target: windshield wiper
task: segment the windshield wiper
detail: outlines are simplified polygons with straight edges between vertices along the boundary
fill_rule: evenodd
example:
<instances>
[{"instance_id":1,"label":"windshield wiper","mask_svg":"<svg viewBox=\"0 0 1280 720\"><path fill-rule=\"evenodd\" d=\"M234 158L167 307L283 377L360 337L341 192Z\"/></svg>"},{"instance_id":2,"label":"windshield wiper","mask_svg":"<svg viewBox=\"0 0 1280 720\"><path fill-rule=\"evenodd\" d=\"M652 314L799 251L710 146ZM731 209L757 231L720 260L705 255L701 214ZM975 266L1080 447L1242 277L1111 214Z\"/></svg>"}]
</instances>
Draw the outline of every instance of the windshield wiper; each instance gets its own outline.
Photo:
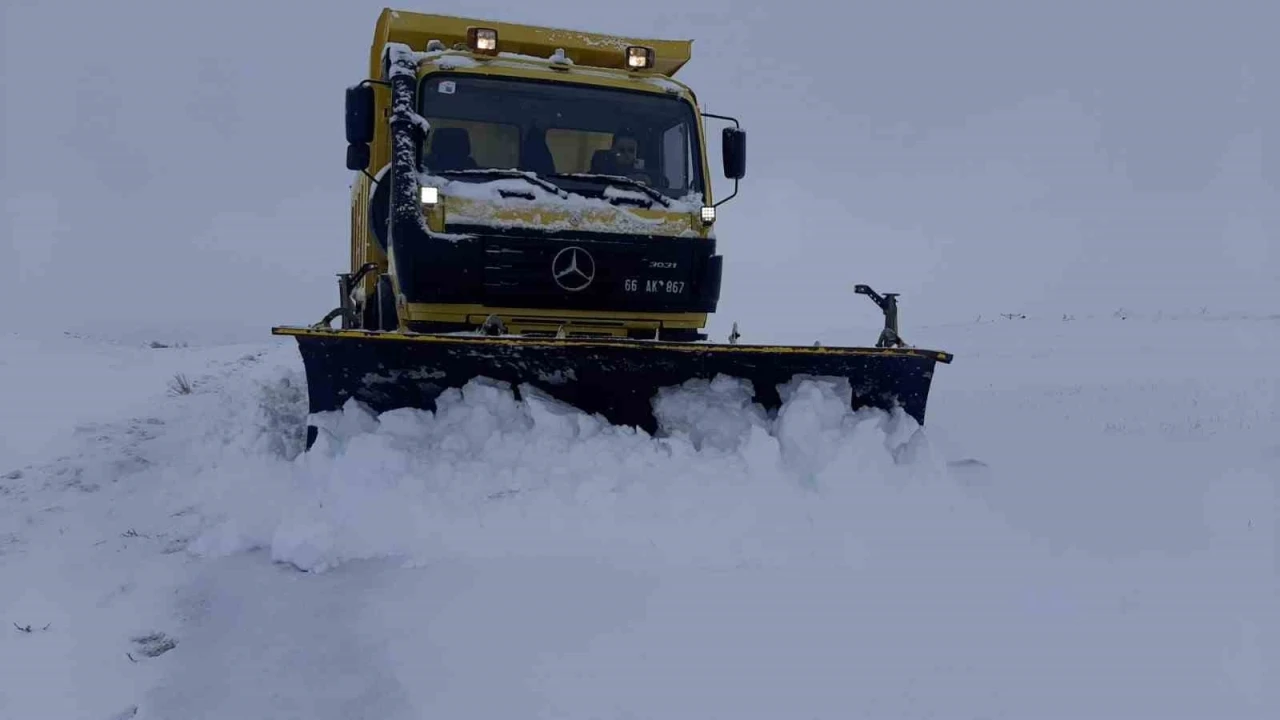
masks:
<instances>
[{"instance_id":1,"label":"windshield wiper","mask_svg":"<svg viewBox=\"0 0 1280 720\"><path fill-rule=\"evenodd\" d=\"M426 173L447 177L457 175L470 175L480 177L498 177L523 179L563 198L567 197L568 193L561 188L536 176L530 172L511 169L491 168L481 168L479 169L429 170Z\"/></svg>"},{"instance_id":2,"label":"windshield wiper","mask_svg":"<svg viewBox=\"0 0 1280 720\"><path fill-rule=\"evenodd\" d=\"M556 173L547 177L578 179L622 183L640 190L655 200L660 201L665 207L670 207L670 200L660 192L641 182L628 177L615 175L592 173Z\"/></svg>"}]
</instances>

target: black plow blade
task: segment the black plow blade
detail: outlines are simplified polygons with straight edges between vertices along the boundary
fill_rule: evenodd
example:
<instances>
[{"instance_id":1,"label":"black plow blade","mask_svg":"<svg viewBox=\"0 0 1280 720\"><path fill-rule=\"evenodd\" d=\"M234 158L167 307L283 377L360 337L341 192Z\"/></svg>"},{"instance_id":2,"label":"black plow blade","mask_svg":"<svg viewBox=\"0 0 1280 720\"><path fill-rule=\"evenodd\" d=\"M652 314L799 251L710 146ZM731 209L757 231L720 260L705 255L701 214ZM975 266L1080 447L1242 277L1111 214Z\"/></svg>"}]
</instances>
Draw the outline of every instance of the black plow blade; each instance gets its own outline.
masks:
<instances>
[{"instance_id":1,"label":"black plow blade","mask_svg":"<svg viewBox=\"0 0 1280 720\"><path fill-rule=\"evenodd\" d=\"M634 426L653 434L657 429L652 403L660 388L678 386L695 377L710 380L721 374L752 382L756 402L771 412L782 404L777 387L800 375L847 378L853 390L852 407L901 408L923 425L934 366L953 360L949 353L902 347L815 347L690 343L574 338L541 338L422 334L314 328L276 327L272 334L296 337L304 364L311 414L338 410L352 397L379 413L404 407L435 411L435 399L448 388L459 388L479 376L510 383L514 389L527 382L559 400L592 414L598 413L615 425ZM308 427L308 447L315 441L316 428Z\"/></svg>"}]
</instances>

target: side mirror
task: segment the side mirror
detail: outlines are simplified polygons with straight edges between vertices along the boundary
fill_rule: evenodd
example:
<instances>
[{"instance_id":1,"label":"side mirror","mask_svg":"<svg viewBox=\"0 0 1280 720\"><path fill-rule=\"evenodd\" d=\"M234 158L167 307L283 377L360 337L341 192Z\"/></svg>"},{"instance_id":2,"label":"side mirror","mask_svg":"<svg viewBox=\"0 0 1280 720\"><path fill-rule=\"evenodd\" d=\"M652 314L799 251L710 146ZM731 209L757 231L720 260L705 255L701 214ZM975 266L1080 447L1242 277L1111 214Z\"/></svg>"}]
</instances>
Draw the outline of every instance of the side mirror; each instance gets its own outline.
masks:
<instances>
[{"instance_id":1,"label":"side mirror","mask_svg":"<svg viewBox=\"0 0 1280 720\"><path fill-rule=\"evenodd\" d=\"M367 169L371 158L371 153L369 145L364 143L349 143L347 146L346 160L347 164L347 169L353 171L363 171Z\"/></svg>"},{"instance_id":2,"label":"side mirror","mask_svg":"<svg viewBox=\"0 0 1280 720\"><path fill-rule=\"evenodd\" d=\"M725 128L722 133L722 145L724 172L726 178L738 180L745 176L746 148L746 132L738 128Z\"/></svg>"},{"instance_id":3,"label":"side mirror","mask_svg":"<svg viewBox=\"0 0 1280 720\"><path fill-rule=\"evenodd\" d=\"M375 112L374 93L372 85L366 84L361 84L346 88L345 109L346 141L351 144L366 144L372 142L374 133L374 116Z\"/></svg>"}]
</instances>

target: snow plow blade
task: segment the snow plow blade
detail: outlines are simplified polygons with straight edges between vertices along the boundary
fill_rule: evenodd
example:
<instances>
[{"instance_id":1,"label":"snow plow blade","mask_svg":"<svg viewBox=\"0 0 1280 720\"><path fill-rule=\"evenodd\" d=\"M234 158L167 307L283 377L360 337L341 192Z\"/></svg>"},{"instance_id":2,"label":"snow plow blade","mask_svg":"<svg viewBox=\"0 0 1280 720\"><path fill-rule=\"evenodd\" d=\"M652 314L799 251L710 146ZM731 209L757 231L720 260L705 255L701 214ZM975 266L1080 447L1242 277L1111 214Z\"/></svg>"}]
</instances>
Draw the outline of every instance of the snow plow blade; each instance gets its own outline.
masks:
<instances>
[{"instance_id":1,"label":"snow plow blade","mask_svg":"<svg viewBox=\"0 0 1280 720\"><path fill-rule=\"evenodd\" d=\"M403 407L434 411L436 398L448 388L460 388L476 376L508 382L516 392L526 382L557 399L590 414L599 414L615 425L635 426L653 435L657 428L652 402L661 388L678 386L693 378L712 379L721 374L752 382L756 402L771 412L781 406L778 387L797 375L847 378L853 388L852 407L872 406L887 409L898 406L922 424L935 365L953 360L949 353L902 347L822 347L692 343L598 338L551 338L374 331L320 327L275 327L272 334L296 337L304 365L311 414L338 410L352 397L379 413ZM307 448L315 442L317 428L308 423Z\"/></svg>"}]
</instances>

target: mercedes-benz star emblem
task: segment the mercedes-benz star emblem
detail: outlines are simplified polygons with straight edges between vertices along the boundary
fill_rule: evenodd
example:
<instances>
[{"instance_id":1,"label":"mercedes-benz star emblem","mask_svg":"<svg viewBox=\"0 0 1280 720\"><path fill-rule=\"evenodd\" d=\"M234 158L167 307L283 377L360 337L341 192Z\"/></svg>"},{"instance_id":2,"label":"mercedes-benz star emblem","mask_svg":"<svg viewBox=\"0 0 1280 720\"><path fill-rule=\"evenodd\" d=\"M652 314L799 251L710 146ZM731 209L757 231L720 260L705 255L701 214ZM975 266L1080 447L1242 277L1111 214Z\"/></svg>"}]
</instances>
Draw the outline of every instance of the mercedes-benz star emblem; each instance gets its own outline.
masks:
<instances>
[{"instance_id":1,"label":"mercedes-benz star emblem","mask_svg":"<svg viewBox=\"0 0 1280 720\"><path fill-rule=\"evenodd\" d=\"M554 257L552 261L552 276L557 285L567 291L574 292L580 291L588 287L594 279L596 269L594 258L586 250L576 246L572 246L560 250Z\"/></svg>"}]
</instances>

